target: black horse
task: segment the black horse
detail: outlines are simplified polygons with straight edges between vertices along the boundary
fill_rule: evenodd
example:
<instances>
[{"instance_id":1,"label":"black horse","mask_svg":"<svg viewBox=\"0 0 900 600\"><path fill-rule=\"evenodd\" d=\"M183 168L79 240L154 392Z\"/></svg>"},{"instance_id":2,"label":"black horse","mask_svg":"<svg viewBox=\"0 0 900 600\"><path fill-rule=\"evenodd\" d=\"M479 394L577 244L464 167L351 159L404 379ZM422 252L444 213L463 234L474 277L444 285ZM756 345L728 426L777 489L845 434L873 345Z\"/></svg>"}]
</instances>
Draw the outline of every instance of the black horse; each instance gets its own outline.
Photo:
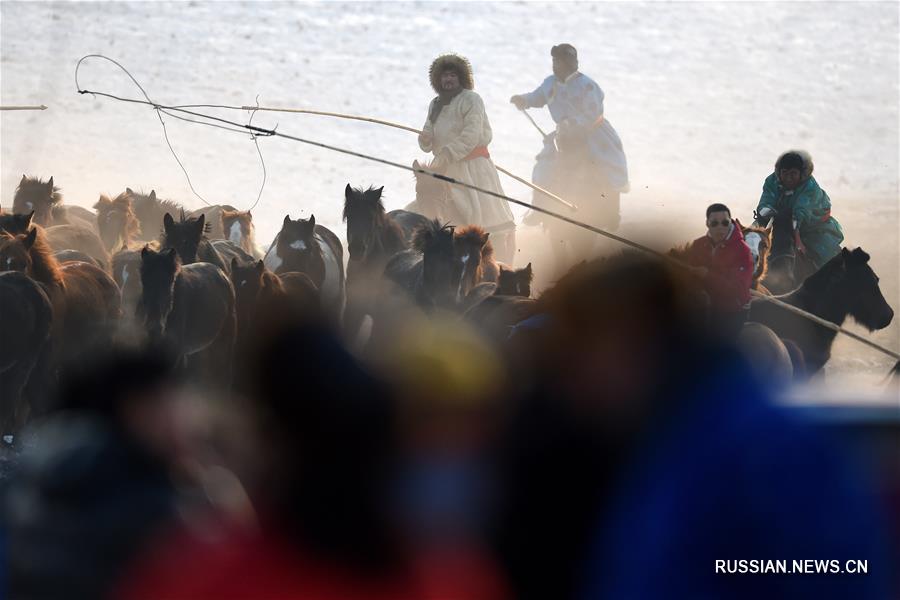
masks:
<instances>
[{"instance_id":1,"label":"black horse","mask_svg":"<svg viewBox=\"0 0 900 600\"><path fill-rule=\"evenodd\" d=\"M209 227L203 214L195 218L185 218L183 211L180 221L176 222L170 213L165 213L163 220L164 230L160 242L161 248L174 248L178 255L181 264L186 265L201 262L213 264L227 274L229 262L227 266L218 252L206 236Z\"/></svg>"},{"instance_id":2,"label":"black horse","mask_svg":"<svg viewBox=\"0 0 900 600\"><path fill-rule=\"evenodd\" d=\"M195 263L182 266L174 249L169 248L159 253L146 246L141 252L140 274L142 289L137 312L152 342L164 341L170 343L183 365L194 371L192 362L199 362L197 373L218 386L230 385L236 329L235 294L231 282L221 269L209 263Z\"/></svg>"},{"instance_id":3,"label":"black horse","mask_svg":"<svg viewBox=\"0 0 900 600\"><path fill-rule=\"evenodd\" d=\"M414 233L412 248L396 254L385 267L385 276L413 297L419 306L426 309L438 307L455 308L459 275L454 252L454 226L443 224L436 219L419 229Z\"/></svg>"},{"instance_id":4,"label":"black horse","mask_svg":"<svg viewBox=\"0 0 900 600\"><path fill-rule=\"evenodd\" d=\"M879 279L868 263L870 256L859 247L851 251L845 248L818 271L806 279L796 291L777 297L781 300L841 326L849 315L870 331L883 329L891 323L894 312L885 299L879 287ZM812 375L819 371L829 359L835 332L761 298L753 298L749 320L764 324L773 330L781 338L795 341L803 353L808 374Z\"/></svg>"}]
</instances>

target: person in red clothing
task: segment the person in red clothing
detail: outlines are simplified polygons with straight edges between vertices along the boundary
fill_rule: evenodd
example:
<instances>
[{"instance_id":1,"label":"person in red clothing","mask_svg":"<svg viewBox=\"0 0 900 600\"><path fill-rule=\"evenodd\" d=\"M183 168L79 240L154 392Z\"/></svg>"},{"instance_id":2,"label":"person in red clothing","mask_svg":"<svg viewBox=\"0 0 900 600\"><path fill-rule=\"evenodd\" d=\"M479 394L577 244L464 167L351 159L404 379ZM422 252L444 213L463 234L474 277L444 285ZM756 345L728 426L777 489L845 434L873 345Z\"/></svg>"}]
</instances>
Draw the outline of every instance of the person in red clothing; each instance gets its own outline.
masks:
<instances>
[{"instance_id":1,"label":"person in red clothing","mask_svg":"<svg viewBox=\"0 0 900 600\"><path fill-rule=\"evenodd\" d=\"M732 219L729 208L723 204L716 203L709 206L706 211L707 234L695 240L690 246L687 259L695 274L702 279L705 290L709 297L709 324L712 332L726 339L734 339L740 331L747 317L753 273L753 261L750 249L744 240L740 226Z\"/></svg>"}]
</instances>

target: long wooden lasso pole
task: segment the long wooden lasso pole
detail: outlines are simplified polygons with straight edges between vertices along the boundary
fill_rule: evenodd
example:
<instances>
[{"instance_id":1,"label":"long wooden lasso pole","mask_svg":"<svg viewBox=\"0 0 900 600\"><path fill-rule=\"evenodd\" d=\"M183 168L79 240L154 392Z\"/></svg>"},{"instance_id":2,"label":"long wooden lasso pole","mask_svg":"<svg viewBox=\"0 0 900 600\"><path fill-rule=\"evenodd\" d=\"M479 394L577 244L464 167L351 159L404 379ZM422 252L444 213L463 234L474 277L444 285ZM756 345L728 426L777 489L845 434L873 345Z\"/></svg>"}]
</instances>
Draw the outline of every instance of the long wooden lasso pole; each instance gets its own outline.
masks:
<instances>
[{"instance_id":1,"label":"long wooden lasso pole","mask_svg":"<svg viewBox=\"0 0 900 600\"><path fill-rule=\"evenodd\" d=\"M385 120L368 117L331 112L306 109L278 108L271 107L242 106L242 110L277 112L326 116L358 121L374 123L419 134L423 132L415 128ZM499 165L494 164L495 168L511 178L541 193L574 211L578 210L577 206L540 186L526 180L516 175Z\"/></svg>"}]
</instances>

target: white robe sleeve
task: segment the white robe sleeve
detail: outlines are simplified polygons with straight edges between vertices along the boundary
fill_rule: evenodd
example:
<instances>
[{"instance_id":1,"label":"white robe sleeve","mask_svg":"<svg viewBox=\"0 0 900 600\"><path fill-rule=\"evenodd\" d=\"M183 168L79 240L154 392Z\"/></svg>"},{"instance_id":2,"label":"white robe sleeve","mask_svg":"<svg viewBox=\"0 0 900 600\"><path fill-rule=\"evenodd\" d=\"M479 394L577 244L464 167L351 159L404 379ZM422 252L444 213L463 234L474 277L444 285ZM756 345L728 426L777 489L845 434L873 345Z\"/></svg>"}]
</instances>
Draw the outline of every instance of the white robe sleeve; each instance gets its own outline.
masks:
<instances>
[{"instance_id":1,"label":"white robe sleeve","mask_svg":"<svg viewBox=\"0 0 900 600\"><path fill-rule=\"evenodd\" d=\"M428 113L426 117L426 121L423 127L423 133L427 134L433 139L434 132L433 129L433 124L430 118L432 108L436 99L429 104ZM419 143L420 149L424 152L432 152L432 143L424 144L420 141Z\"/></svg>"}]
</instances>

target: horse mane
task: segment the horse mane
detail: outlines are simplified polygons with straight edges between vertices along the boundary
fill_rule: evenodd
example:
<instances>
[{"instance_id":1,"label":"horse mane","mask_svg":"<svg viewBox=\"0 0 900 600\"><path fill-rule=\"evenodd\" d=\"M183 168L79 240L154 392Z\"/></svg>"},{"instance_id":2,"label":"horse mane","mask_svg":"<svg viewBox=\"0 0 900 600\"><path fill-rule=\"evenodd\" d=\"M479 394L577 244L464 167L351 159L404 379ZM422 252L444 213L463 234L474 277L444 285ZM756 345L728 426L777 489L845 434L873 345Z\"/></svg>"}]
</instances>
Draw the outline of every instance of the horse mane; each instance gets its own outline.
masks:
<instances>
[{"instance_id":1,"label":"horse mane","mask_svg":"<svg viewBox=\"0 0 900 600\"><path fill-rule=\"evenodd\" d=\"M37 232L34 242L29 250L29 254L32 262L32 278L42 283L59 287L63 287L63 276L58 262L55 257L52 249L47 241L45 232L43 228L34 224L32 227ZM9 234L4 234L10 237L23 238L28 234L19 234L19 236L9 236Z\"/></svg>"},{"instance_id":2,"label":"horse mane","mask_svg":"<svg viewBox=\"0 0 900 600\"><path fill-rule=\"evenodd\" d=\"M464 242L469 242L473 244L483 244L481 253L482 261L491 261L493 258L494 250L488 235L482 226L471 224L463 227L455 231L455 239Z\"/></svg>"},{"instance_id":3,"label":"horse mane","mask_svg":"<svg viewBox=\"0 0 900 600\"><path fill-rule=\"evenodd\" d=\"M125 232L126 243L141 232L140 222L134 210L131 191L120 192L112 201L107 195L102 194L94 207L99 214L114 211L119 211L124 212L126 216L125 227Z\"/></svg>"},{"instance_id":4,"label":"horse mane","mask_svg":"<svg viewBox=\"0 0 900 600\"><path fill-rule=\"evenodd\" d=\"M423 254L428 250L440 245L445 245L452 246L455 227L449 224L443 224L437 219L432 219L428 224L420 226L413 234L412 243L412 248Z\"/></svg>"},{"instance_id":5,"label":"horse mane","mask_svg":"<svg viewBox=\"0 0 900 600\"><path fill-rule=\"evenodd\" d=\"M224 228L224 223L226 219L235 219L246 222L252 223L252 216L250 212L251 211L230 210L222 208L221 212L221 216Z\"/></svg>"},{"instance_id":6,"label":"horse mane","mask_svg":"<svg viewBox=\"0 0 900 600\"><path fill-rule=\"evenodd\" d=\"M50 181L45 181L39 177L31 176L23 176L23 177L16 189L15 196L18 196L23 189L23 186L30 187L45 186ZM52 187L51 200L51 205L56 205L62 202L61 188L55 185Z\"/></svg>"},{"instance_id":7,"label":"horse mane","mask_svg":"<svg viewBox=\"0 0 900 600\"><path fill-rule=\"evenodd\" d=\"M366 199L365 208L374 215L383 217L386 212L380 192L377 196L373 193L379 190L373 186L370 186L364 191L362 187L350 188L351 194L346 197L342 214L342 220L347 221L350 212L351 196L355 199ZM361 206L363 203L355 202L354 207Z\"/></svg>"}]
</instances>

